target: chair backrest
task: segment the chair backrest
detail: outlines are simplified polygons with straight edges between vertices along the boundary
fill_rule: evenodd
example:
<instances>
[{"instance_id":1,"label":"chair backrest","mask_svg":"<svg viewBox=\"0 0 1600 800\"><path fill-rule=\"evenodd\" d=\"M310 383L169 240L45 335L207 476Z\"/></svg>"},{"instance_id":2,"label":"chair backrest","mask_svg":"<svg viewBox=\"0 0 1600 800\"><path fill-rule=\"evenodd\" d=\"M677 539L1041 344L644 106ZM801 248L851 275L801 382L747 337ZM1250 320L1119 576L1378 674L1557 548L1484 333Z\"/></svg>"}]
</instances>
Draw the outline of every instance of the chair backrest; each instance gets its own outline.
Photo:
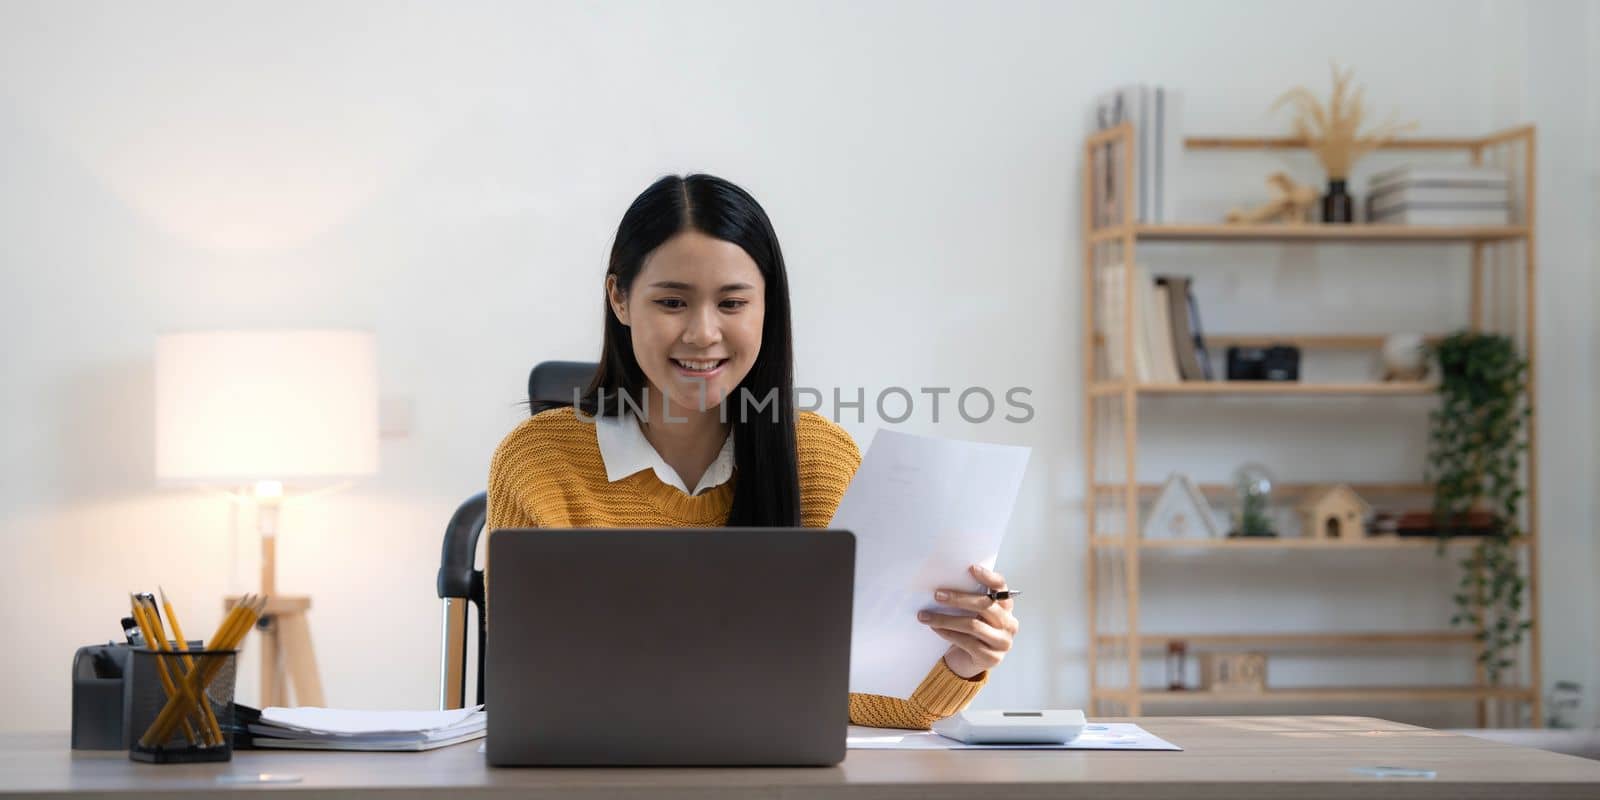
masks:
<instances>
[{"instance_id":1,"label":"chair backrest","mask_svg":"<svg viewBox=\"0 0 1600 800\"><path fill-rule=\"evenodd\" d=\"M441 651L441 709L463 708L466 682L465 668L468 644L468 603L478 608L477 647L478 653L476 703L483 703L483 677L485 645L483 572L474 565L478 543L486 521L486 494L479 491L459 506L447 525L442 546L441 565L436 578L436 590L443 603L443 643ZM527 383L530 414L573 404L575 397L588 385L599 366L592 362L548 361L537 364L530 372Z\"/></svg>"},{"instance_id":2,"label":"chair backrest","mask_svg":"<svg viewBox=\"0 0 1600 800\"><path fill-rule=\"evenodd\" d=\"M580 392L586 388L598 369L598 364L591 362L547 361L537 365L530 371L527 387L531 414L536 414L547 409L572 405Z\"/></svg>"}]
</instances>

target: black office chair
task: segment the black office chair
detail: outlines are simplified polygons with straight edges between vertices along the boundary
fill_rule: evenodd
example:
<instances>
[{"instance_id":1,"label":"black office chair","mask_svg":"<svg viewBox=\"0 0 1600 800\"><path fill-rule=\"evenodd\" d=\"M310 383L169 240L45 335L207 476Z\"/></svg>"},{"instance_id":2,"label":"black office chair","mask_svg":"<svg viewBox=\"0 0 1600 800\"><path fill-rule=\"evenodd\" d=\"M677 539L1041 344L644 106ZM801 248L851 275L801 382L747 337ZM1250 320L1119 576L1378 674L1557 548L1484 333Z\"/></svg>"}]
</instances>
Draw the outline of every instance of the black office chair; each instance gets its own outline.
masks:
<instances>
[{"instance_id":1,"label":"black office chair","mask_svg":"<svg viewBox=\"0 0 1600 800\"><path fill-rule=\"evenodd\" d=\"M486 493L478 492L461 504L450 519L444 535L441 564L436 581L437 594L443 601L443 622L440 708L445 709L463 708L466 682L468 603L477 608L477 704L484 703L485 599L483 570L475 568L477 545L486 521ZM594 362L548 361L536 365L528 376L528 393L530 412L535 414L548 409L572 405L575 392L587 387L599 366Z\"/></svg>"}]
</instances>

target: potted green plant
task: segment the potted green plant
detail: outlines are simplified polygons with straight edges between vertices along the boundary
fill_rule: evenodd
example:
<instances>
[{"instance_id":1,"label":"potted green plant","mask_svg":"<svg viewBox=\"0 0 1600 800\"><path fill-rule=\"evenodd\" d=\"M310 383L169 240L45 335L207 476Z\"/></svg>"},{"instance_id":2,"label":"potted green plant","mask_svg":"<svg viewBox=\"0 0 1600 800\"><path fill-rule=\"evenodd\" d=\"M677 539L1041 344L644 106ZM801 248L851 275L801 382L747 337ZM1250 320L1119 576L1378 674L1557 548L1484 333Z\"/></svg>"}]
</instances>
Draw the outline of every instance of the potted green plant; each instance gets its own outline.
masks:
<instances>
[{"instance_id":1,"label":"potted green plant","mask_svg":"<svg viewBox=\"0 0 1600 800\"><path fill-rule=\"evenodd\" d=\"M1434 488L1433 513L1441 556L1451 535L1465 532L1469 511L1489 511L1495 522L1461 561L1462 575L1454 597L1456 608L1451 624L1476 628L1480 661L1491 684L1498 684L1504 671L1513 666L1518 648L1532 623L1522 615L1526 583L1516 548L1525 536L1519 525L1522 498L1521 457L1526 447L1523 432L1531 411L1526 402L1528 364L1509 337L1466 330L1447 337L1429 349L1440 366L1439 406L1431 415L1428 479Z\"/></svg>"}]
</instances>

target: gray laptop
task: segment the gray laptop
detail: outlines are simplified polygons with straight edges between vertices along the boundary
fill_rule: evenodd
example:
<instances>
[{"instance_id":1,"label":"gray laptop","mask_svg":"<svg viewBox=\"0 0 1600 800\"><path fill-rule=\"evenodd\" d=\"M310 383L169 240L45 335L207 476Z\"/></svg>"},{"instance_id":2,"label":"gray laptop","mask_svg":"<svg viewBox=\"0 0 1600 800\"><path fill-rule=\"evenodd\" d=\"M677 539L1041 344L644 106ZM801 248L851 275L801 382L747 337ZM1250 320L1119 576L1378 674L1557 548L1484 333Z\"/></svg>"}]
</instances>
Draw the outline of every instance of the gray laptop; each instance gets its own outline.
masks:
<instances>
[{"instance_id":1,"label":"gray laptop","mask_svg":"<svg viewBox=\"0 0 1600 800\"><path fill-rule=\"evenodd\" d=\"M485 688L488 763L495 765L833 765L845 757L855 538L849 531L796 528L729 528L725 529L505 529L490 535Z\"/></svg>"}]
</instances>

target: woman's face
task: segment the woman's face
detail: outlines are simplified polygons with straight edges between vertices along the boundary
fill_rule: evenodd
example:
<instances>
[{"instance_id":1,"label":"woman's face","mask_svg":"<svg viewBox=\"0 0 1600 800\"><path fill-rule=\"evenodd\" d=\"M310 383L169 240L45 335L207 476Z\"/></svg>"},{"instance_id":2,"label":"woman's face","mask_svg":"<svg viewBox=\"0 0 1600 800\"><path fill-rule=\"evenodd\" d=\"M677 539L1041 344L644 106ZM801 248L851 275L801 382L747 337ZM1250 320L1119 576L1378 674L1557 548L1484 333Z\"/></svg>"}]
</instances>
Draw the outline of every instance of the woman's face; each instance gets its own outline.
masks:
<instances>
[{"instance_id":1,"label":"woman's face","mask_svg":"<svg viewBox=\"0 0 1600 800\"><path fill-rule=\"evenodd\" d=\"M738 245L691 230L673 236L648 255L632 286L625 296L614 275L607 278L607 295L614 314L630 329L632 345L639 365L652 386L648 400L650 420L657 420L662 412L662 396L669 398L675 418L715 407L736 388L752 368L762 344L765 288L763 276L753 259Z\"/></svg>"}]
</instances>

